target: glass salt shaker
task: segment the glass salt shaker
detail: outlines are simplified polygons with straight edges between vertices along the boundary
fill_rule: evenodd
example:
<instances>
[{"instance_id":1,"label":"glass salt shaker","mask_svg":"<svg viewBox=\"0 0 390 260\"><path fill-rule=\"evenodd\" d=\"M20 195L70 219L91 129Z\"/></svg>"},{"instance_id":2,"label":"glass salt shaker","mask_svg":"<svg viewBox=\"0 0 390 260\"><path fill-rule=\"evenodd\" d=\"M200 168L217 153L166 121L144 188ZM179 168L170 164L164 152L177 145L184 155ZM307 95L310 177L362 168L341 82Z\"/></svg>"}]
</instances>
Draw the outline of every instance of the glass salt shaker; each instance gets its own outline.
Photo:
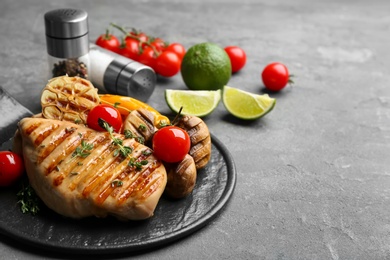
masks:
<instances>
[{"instance_id":1,"label":"glass salt shaker","mask_svg":"<svg viewBox=\"0 0 390 260\"><path fill-rule=\"evenodd\" d=\"M155 88L156 82L156 74L152 68L103 48L91 43L90 46L90 60L91 64L90 75L90 79L94 86L103 91L109 93L132 97L145 102L152 94Z\"/></svg>"},{"instance_id":2,"label":"glass salt shaker","mask_svg":"<svg viewBox=\"0 0 390 260\"><path fill-rule=\"evenodd\" d=\"M88 79L90 63L89 54L88 18L88 14L84 10L70 9L58 9L47 12L44 17L45 22L46 40L48 56L49 72L49 78L66 75L71 76L77 76Z\"/></svg>"}]
</instances>

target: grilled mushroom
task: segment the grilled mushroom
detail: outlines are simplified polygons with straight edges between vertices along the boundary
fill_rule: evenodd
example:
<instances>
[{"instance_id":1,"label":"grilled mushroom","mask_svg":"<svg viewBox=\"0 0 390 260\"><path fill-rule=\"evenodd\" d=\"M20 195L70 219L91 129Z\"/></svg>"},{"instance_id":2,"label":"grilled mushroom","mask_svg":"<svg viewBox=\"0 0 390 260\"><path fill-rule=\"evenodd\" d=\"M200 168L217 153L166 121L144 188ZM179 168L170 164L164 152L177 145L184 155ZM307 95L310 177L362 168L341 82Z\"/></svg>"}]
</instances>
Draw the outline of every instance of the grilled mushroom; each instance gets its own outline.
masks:
<instances>
[{"instance_id":1,"label":"grilled mushroom","mask_svg":"<svg viewBox=\"0 0 390 260\"><path fill-rule=\"evenodd\" d=\"M165 189L165 193L170 197L176 199L182 198L188 195L193 191L196 181L197 173L193 157L187 154L182 161L178 163L165 165L167 172L167 184Z\"/></svg>"},{"instance_id":2,"label":"grilled mushroom","mask_svg":"<svg viewBox=\"0 0 390 260\"><path fill-rule=\"evenodd\" d=\"M130 133L132 137L144 140L145 143L148 143L157 129L154 125L155 114L148 110L144 108L140 108L132 111L126 118L124 122L124 133Z\"/></svg>"},{"instance_id":3,"label":"grilled mushroom","mask_svg":"<svg viewBox=\"0 0 390 260\"><path fill-rule=\"evenodd\" d=\"M181 128L187 131L190 137L191 141L191 147L189 153L193 158L195 162L196 169L200 169L206 166L206 165L210 159L211 155L211 139L209 131L207 126L201 118L195 116L185 115L179 119L176 125Z\"/></svg>"},{"instance_id":4,"label":"grilled mushroom","mask_svg":"<svg viewBox=\"0 0 390 260\"><path fill-rule=\"evenodd\" d=\"M60 76L50 80L43 90L41 96L42 114L44 118L62 120L86 124L88 112L94 107L99 104L99 97L96 89L91 82L79 77Z\"/></svg>"}]
</instances>

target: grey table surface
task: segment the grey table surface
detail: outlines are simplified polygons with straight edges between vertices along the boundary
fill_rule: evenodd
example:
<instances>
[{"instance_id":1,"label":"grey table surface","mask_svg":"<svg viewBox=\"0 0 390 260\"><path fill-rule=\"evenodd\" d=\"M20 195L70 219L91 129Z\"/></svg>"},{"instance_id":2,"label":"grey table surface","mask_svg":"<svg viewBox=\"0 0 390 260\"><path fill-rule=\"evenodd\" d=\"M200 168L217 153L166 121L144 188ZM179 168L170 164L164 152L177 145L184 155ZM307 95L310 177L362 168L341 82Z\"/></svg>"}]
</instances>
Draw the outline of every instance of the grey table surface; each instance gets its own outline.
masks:
<instances>
[{"instance_id":1,"label":"grey table surface","mask_svg":"<svg viewBox=\"0 0 390 260\"><path fill-rule=\"evenodd\" d=\"M214 42L222 46L237 45L246 50L248 58L245 68L231 78L228 85L261 94L264 90L260 75L265 65L273 61L284 62L295 76L295 85L277 93L270 94L278 100L275 109L264 118L251 122L245 122L231 118L221 102L213 114L204 119L213 134L225 144L235 161L238 178L233 196L223 212L204 228L181 240L161 248L137 255L127 254L104 256L113 259L375 259L390 259L390 60L390 1L338 1L284 0L268 1L244 0L240 1L222 0L177 1L173 0L147 1L104 1L0 0L0 82L17 100L34 112L38 112L40 91L46 83L46 51L43 20L44 12L58 8L67 7L85 9L89 15L90 36L93 41L112 22L137 28L172 42L181 42L187 49L199 42ZM69 257L34 249L0 235L0 259L60 259ZM186 89L180 75L165 80L159 79L156 89L148 102L163 113L170 112L163 97L165 88Z\"/></svg>"}]
</instances>

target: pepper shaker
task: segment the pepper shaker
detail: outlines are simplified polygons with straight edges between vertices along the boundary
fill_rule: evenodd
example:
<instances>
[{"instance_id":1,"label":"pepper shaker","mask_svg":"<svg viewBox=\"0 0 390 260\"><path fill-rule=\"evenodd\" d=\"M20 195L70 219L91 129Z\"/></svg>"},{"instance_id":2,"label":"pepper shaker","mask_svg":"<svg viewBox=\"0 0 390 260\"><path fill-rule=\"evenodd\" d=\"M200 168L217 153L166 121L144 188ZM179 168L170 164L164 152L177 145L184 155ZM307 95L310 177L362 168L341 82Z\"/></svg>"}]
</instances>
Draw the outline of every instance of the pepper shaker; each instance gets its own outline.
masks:
<instances>
[{"instance_id":1,"label":"pepper shaker","mask_svg":"<svg viewBox=\"0 0 390 260\"><path fill-rule=\"evenodd\" d=\"M152 94L155 88L156 80L156 75L153 69L150 67L105 49L91 43L90 48L90 54L91 68L90 79L94 86L103 91L113 94L117 94L125 96L129 96L145 102Z\"/></svg>"},{"instance_id":2,"label":"pepper shaker","mask_svg":"<svg viewBox=\"0 0 390 260\"><path fill-rule=\"evenodd\" d=\"M88 79L90 63L89 54L88 16L86 12L82 10L72 9L58 9L47 12L44 17L45 23L46 39L49 68L49 78L66 75L71 76L77 76Z\"/></svg>"}]
</instances>

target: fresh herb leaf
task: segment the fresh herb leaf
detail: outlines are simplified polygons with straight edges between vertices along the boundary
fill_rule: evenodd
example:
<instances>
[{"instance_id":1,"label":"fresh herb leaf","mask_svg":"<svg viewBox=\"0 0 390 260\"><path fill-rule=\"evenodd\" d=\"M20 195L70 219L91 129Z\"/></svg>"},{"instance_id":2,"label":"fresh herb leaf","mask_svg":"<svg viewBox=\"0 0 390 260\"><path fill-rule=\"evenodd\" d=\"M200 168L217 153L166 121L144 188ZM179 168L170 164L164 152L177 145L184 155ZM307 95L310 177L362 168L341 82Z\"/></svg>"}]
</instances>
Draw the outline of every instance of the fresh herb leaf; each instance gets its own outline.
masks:
<instances>
[{"instance_id":1,"label":"fresh herb leaf","mask_svg":"<svg viewBox=\"0 0 390 260\"><path fill-rule=\"evenodd\" d=\"M138 128L140 131L146 131L147 128L145 124L140 124Z\"/></svg>"},{"instance_id":2,"label":"fresh herb leaf","mask_svg":"<svg viewBox=\"0 0 390 260\"><path fill-rule=\"evenodd\" d=\"M128 164L131 167L135 167L136 170L141 170L142 168L142 166L146 165L148 162L148 160L136 161L136 159L134 158L130 158L130 160Z\"/></svg>"},{"instance_id":3,"label":"fresh herb leaf","mask_svg":"<svg viewBox=\"0 0 390 260\"><path fill-rule=\"evenodd\" d=\"M165 120L161 120L159 123L159 127L157 128L161 128L168 125L168 122Z\"/></svg>"},{"instance_id":4,"label":"fresh herb leaf","mask_svg":"<svg viewBox=\"0 0 390 260\"><path fill-rule=\"evenodd\" d=\"M126 139L134 138L134 135L131 130L126 129L125 131L124 129L124 134Z\"/></svg>"},{"instance_id":5,"label":"fresh herb leaf","mask_svg":"<svg viewBox=\"0 0 390 260\"><path fill-rule=\"evenodd\" d=\"M135 140L141 144L144 144L145 140L143 137L136 137Z\"/></svg>"},{"instance_id":6,"label":"fresh herb leaf","mask_svg":"<svg viewBox=\"0 0 390 260\"><path fill-rule=\"evenodd\" d=\"M22 183L22 187L21 188L17 194L17 199L18 199L17 203L20 204L20 208L23 214L25 214L29 213L33 215L36 215L39 211L40 210L39 205L39 199L34 190L31 186L28 181L26 181Z\"/></svg>"},{"instance_id":7,"label":"fresh herb leaf","mask_svg":"<svg viewBox=\"0 0 390 260\"><path fill-rule=\"evenodd\" d=\"M123 157L127 157L131 154L133 150L132 148L127 146L123 146L123 140L119 138L116 138L113 134L113 130L112 126L103 119L102 118L98 118L98 124L108 132L114 144L120 148L114 151L114 156L116 156L120 153ZM137 163L135 158L131 157L129 161L128 166L135 167L137 171L138 170L141 170L143 165L145 165L149 162L147 160L143 160ZM125 131L125 136L126 138L130 136L133 137L133 135L131 131ZM143 137L136 137L136 140L141 143L145 142L144 141Z\"/></svg>"},{"instance_id":8,"label":"fresh herb leaf","mask_svg":"<svg viewBox=\"0 0 390 260\"><path fill-rule=\"evenodd\" d=\"M75 151L73 152L72 157L72 158L78 156L84 158L86 158L89 154L90 156L90 152L87 151L91 151L93 148L93 144L91 144L84 141L86 140L82 140L81 142L81 146L77 147Z\"/></svg>"},{"instance_id":9,"label":"fresh herb leaf","mask_svg":"<svg viewBox=\"0 0 390 260\"><path fill-rule=\"evenodd\" d=\"M115 145L119 147L119 151L118 150L114 151L114 156L117 156L119 152L120 153L125 158L131 154L133 150L132 148L127 146L123 146L123 140L114 136L113 134L113 130L112 126L103 119L102 118L98 118L98 124L103 128L109 133L110 137Z\"/></svg>"},{"instance_id":10,"label":"fresh herb leaf","mask_svg":"<svg viewBox=\"0 0 390 260\"><path fill-rule=\"evenodd\" d=\"M146 156L148 156L152 154L152 151L150 150L146 150L142 151L142 154Z\"/></svg>"},{"instance_id":11,"label":"fresh herb leaf","mask_svg":"<svg viewBox=\"0 0 390 260\"><path fill-rule=\"evenodd\" d=\"M123 185L123 182L120 180L116 179L112 181L111 186L113 187L117 186L115 187L119 187Z\"/></svg>"}]
</instances>

